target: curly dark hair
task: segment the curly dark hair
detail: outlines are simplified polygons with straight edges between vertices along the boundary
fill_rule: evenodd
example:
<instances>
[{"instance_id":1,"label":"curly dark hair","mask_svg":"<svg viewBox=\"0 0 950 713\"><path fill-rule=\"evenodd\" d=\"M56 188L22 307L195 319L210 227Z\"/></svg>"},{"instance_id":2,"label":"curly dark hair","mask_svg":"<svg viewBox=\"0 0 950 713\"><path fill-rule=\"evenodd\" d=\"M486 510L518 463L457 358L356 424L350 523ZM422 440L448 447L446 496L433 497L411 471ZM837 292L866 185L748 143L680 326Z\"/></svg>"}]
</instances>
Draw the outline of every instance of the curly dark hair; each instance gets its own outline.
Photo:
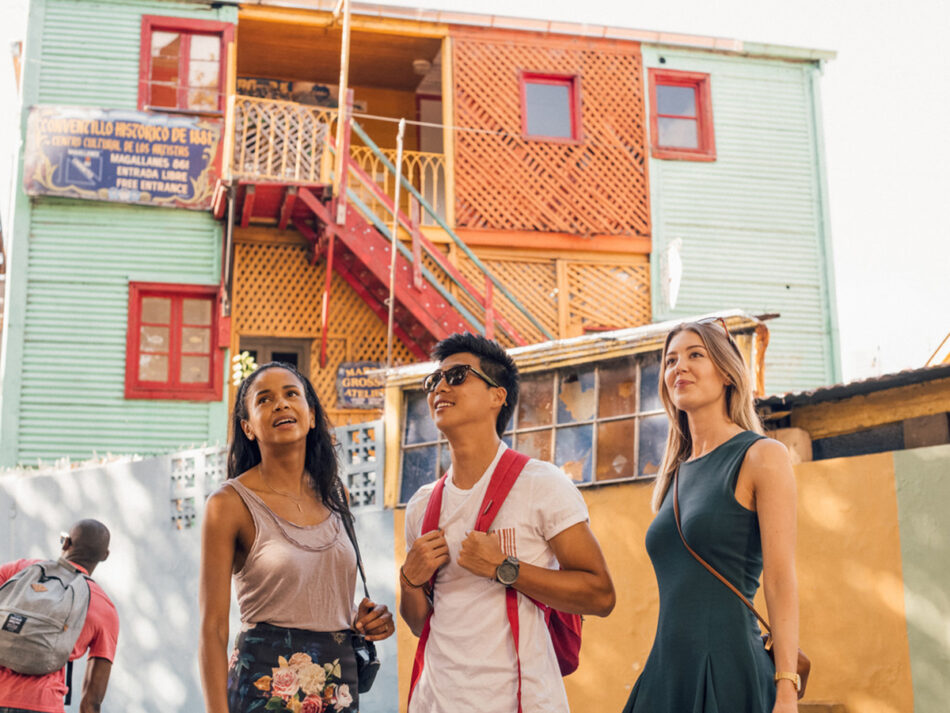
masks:
<instances>
[{"instance_id":1,"label":"curly dark hair","mask_svg":"<svg viewBox=\"0 0 950 713\"><path fill-rule=\"evenodd\" d=\"M506 390L507 395L496 421L496 430L499 436L502 436L509 422L519 397L520 376L515 362L498 343L483 336L470 333L456 333L442 340L436 344L431 353L433 359L440 361L458 353L470 353L478 357L480 369Z\"/></svg>"},{"instance_id":2,"label":"curly dark hair","mask_svg":"<svg viewBox=\"0 0 950 713\"><path fill-rule=\"evenodd\" d=\"M279 362L270 362L260 366L242 381L237 391L232 412L230 440L227 467L227 479L234 478L261 463L261 453L257 443L247 438L240 423L249 417L246 400L251 386L261 374L268 370L276 368L284 369L294 375L302 385L308 406L315 411L315 427L308 432L306 439L305 469L309 475L313 489L325 506L345 518L352 517L347 503L339 473L339 465L333 435L325 412L310 381L291 364Z\"/></svg>"}]
</instances>

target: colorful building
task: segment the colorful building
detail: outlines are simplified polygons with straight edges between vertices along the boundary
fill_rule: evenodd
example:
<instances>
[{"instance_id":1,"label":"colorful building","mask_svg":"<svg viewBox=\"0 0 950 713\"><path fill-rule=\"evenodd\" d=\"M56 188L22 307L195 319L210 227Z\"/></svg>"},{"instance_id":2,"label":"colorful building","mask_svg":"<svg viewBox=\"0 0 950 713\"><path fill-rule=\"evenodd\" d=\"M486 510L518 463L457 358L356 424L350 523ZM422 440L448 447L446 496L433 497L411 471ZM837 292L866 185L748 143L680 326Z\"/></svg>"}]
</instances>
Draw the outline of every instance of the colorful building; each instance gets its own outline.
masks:
<instances>
[{"instance_id":1,"label":"colorful building","mask_svg":"<svg viewBox=\"0 0 950 713\"><path fill-rule=\"evenodd\" d=\"M333 420L340 424L379 418L380 399L364 373L390 360L396 365L424 360L433 341L458 328L484 332L513 347L737 307L751 314L775 313L765 389L770 392L809 388L837 380L838 361L817 84L821 65L832 53L618 28L353 4L344 93L339 86L344 23L329 0L271 5L153 0L36 0L31 4L21 81L21 137L12 220L4 223L9 269L3 341L0 465L104 453L156 453L226 438L231 357L239 353L293 361L312 378ZM398 184L399 218L391 339L388 303L392 207ZM396 150L399 118L408 118L401 153ZM352 100L352 112L340 123L340 105Z\"/></svg>"},{"instance_id":2,"label":"colorful building","mask_svg":"<svg viewBox=\"0 0 950 713\"><path fill-rule=\"evenodd\" d=\"M796 558L801 616L800 645L814 665L800 711L811 713L926 713L942 709L950 693L946 672L950 663L950 598L945 563L950 528L943 514L950 487L950 366L943 365L758 400L758 410L771 436L787 444L792 454L797 487L798 537ZM561 432L591 429L591 440L581 449L577 438L564 438L577 460L567 462L564 469L576 477L590 512L591 526L603 549L618 592L617 606L607 619L586 618L580 668L565 680L572 711L620 711L646 661L655 631L659 603L654 572L643 544L653 514L650 508L653 480L647 477L662 453L665 423L649 368L673 322L511 350L529 394L520 401L506 440L521 450L530 450L538 432L558 450ZM394 508L395 562L405 558L404 520L407 495L436 474L430 470L420 474L418 451L443 447L438 435L425 432L428 415L415 408L421 375L433 366L420 364L391 372L387 379L385 498ZM726 320L758 379L762 360L762 323L746 315L730 314ZM404 626L398 631L400 700L405 702L416 639ZM549 381L553 385L544 399L531 398ZM610 437L617 428L629 434L619 442ZM767 612L761 587L755 606Z\"/></svg>"}]
</instances>

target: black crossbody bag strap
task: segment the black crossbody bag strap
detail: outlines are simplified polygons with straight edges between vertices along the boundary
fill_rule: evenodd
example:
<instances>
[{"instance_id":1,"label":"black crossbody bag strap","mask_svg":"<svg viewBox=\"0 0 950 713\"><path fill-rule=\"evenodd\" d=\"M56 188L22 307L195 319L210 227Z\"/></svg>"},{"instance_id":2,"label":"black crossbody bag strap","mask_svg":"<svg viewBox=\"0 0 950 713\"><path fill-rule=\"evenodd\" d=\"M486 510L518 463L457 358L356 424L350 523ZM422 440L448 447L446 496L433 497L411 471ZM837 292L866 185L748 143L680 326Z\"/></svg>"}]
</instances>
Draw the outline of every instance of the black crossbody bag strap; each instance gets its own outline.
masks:
<instances>
[{"instance_id":1,"label":"black crossbody bag strap","mask_svg":"<svg viewBox=\"0 0 950 713\"><path fill-rule=\"evenodd\" d=\"M341 518L344 527L356 553L358 569L360 574L366 598L371 599L368 590L366 577L359 547L353 523L353 517L348 507L348 511L345 515L341 513ZM343 491L341 483L340 490L340 495L344 502L349 502Z\"/></svg>"}]
</instances>

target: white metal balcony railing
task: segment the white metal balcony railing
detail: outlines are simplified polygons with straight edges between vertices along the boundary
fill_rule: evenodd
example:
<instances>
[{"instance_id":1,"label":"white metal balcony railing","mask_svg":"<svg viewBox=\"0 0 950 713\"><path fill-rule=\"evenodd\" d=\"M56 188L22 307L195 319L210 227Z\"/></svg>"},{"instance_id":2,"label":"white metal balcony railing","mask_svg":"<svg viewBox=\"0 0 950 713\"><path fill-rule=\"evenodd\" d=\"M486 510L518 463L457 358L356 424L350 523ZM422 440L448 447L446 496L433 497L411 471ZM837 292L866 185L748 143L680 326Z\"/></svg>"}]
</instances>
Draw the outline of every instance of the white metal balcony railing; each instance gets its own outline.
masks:
<instances>
[{"instance_id":1,"label":"white metal balcony railing","mask_svg":"<svg viewBox=\"0 0 950 713\"><path fill-rule=\"evenodd\" d=\"M331 149L338 114L336 110L299 104L293 102L237 95L232 97L233 152L230 173L235 179L303 183L328 183L333 166ZM402 173L444 220L446 214L445 159L443 154L403 151ZM375 179L384 193L392 196L394 176L384 168L379 158L368 147L352 146L350 154L363 170ZM372 211L385 220L391 219L391 212L367 189L351 176L349 184ZM386 158L395 164L396 149L383 149ZM435 220L424 214L423 225L436 225ZM402 191L404 201L409 197Z\"/></svg>"}]
</instances>

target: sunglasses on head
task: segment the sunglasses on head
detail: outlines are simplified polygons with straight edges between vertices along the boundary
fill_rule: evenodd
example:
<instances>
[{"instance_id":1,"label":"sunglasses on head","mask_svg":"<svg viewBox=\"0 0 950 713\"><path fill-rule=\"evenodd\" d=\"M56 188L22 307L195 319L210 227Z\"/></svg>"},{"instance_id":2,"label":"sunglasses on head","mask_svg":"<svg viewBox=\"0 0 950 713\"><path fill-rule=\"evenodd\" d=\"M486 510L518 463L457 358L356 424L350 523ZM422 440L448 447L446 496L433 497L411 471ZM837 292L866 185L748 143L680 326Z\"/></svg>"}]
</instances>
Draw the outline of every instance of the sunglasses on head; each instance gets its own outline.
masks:
<instances>
[{"instance_id":1,"label":"sunglasses on head","mask_svg":"<svg viewBox=\"0 0 950 713\"><path fill-rule=\"evenodd\" d=\"M440 382L444 379L447 385L453 387L462 384L466 379L469 372L473 373L489 385L493 387L501 387L497 382L476 368L467 364L460 364L444 370L439 369L431 373L424 378L422 383L423 389L426 393L431 393L437 388Z\"/></svg>"},{"instance_id":2,"label":"sunglasses on head","mask_svg":"<svg viewBox=\"0 0 950 713\"><path fill-rule=\"evenodd\" d=\"M698 324L713 324L722 328L728 338L732 341L732 336L726 324L725 320L721 317L717 317L713 318L710 318L698 321Z\"/></svg>"}]
</instances>

